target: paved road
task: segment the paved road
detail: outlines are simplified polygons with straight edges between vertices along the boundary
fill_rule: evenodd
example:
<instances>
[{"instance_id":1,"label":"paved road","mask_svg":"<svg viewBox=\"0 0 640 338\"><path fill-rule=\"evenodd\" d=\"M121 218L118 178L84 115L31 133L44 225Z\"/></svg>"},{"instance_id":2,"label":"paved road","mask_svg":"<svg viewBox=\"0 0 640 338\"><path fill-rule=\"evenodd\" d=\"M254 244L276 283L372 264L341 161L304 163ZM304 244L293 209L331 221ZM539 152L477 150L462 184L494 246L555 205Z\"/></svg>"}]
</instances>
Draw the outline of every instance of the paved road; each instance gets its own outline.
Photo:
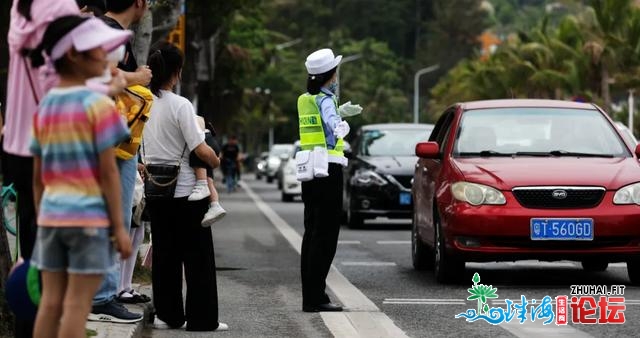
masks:
<instances>
[{"instance_id":1,"label":"paved road","mask_svg":"<svg viewBox=\"0 0 640 338\"><path fill-rule=\"evenodd\" d=\"M457 314L476 307L476 303L466 300L474 271L480 274L482 283L497 286L499 298L517 300L524 294L528 299L568 294L571 284L628 284L625 265L616 265L601 273L587 273L571 262L549 263L532 262L512 263L468 264L464 284L449 286L438 285L430 272L416 272L411 266L408 222L375 221L363 229L353 230L342 227L338 251L334 264L339 271L403 331L410 337L527 337L531 336L594 337L638 337L640 330L640 300L640 290L635 287L627 287L625 294L627 300L626 325L571 325L564 327L553 325L542 327L540 320L520 325L515 319L508 325L493 326L482 321L471 323L453 317ZM222 194L222 201L229 214L214 230L219 283L221 320L230 324L231 331L206 335L185 333L178 331L153 331L152 337L203 337L208 336L249 337L322 337L331 336L326 319L317 314L308 314L300 312L299 255L256 206L255 201L242 191L230 195ZM245 182L252 192L300 235L303 233L301 200L286 204L280 201L280 195L275 185L247 178Z\"/></svg>"}]
</instances>

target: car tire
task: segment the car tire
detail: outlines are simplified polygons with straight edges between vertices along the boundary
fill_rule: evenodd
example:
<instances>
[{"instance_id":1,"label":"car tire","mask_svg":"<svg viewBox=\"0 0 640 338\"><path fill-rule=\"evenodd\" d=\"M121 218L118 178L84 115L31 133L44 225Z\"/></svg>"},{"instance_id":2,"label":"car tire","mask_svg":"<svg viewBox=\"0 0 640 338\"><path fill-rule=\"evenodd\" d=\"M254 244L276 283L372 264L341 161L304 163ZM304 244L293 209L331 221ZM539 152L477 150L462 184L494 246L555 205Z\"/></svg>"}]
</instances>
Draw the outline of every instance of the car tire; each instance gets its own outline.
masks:
<instances>
[{"instance_id":1,"label":"car tire","mask_svg":"<svg viewBox=\"0 0 640 338\"><path fill-rule=\"evenodd\" d=\"M272 183L274 179L275 178L271 177L267 176L266 181L268 183Z\"/></svg>"},{"instance_id":2,"label":"car tire","mask_svg":"<svg viewBox=\"0 0 640 338\"><path fill-rule=\"evenodd\" d=\"M640 285L640 260L636 259L635 260L627 261L627 266L628 276L632 285L636 286Z\"/></svg>"},{"instance_id":3,"label":"car tire","mask_svg":"<svg viewBox=\"0 0 640 338\"><path fill-rule=\"evenodd\" d=\"M347 213L347 224L349 228L353 229L357 229L362 227L364 223L364 221L363 217L359 214L355 212L353 212L349 209Z\"/></svg>"},{"instance_id":4,"label":"car tire","mask_svg":"<svg viewBox=\"0 0 640 338\"><path fill-rule=\"evenodd\" d=\"M454 257L447 253L445 241L442 231L439 218L434 210L434 223L435 235L434 242L435 246L434 251L434 272L437 282L444 284L454 283L460 280L464 273L465 266L465 262Z\"/></svg>"},{"instance_id":5,"label":"car tire","mask_svg":"<svg viewBox=\"0 0 640 338\"><path fill-rule=\"evenodd\" d=\"M283 184L282 180L279 179L277 183L277 186L279 190L282 190L283 188Z\"/></svg>"},{"instance_id":6,"label":"car tire","mask_svg":"<svg viewBox=\"0 0 640 338\"><path fill-rule=\"evenodd\" d=\"M586 260L581 262L582 267L585 271L596 272L602 272L606 270L608 268L609 262L600 260Z\"/></svg>"},{"instance_id":7,"label":"car tire","mask_svg":"<svg viewBox=\"0 0 640 338\"><path fill-rule=\"evenodd\" d=\"M260 176L262 175L256 174L255 176L256 180L261 180L262 177Z\"/></svg>"},{"instance_id":8,"label":"car tire","mask_svg":"<svg viewBox=\"0 0 640 338\"><path fill-rule=\"evenodd\" d=\"M294 196L290 194L288 194L283 191L281 195L281 200L284 202L292 202Z\"/></svg>"},{"instance_id":9,"label":"car tire","mask_svg":"<svg viewBox=\"0 0 640 338\"><path fill-rule=\"evenodd\" d=\"M415 212L414 212L411 229L412 229L411 235L412 255L412 260L413 266L415 270L430 270L434 268L435 259L434 255L434 251L431 249L420 239L415 218Z\"/></svg>"}]
</instances>

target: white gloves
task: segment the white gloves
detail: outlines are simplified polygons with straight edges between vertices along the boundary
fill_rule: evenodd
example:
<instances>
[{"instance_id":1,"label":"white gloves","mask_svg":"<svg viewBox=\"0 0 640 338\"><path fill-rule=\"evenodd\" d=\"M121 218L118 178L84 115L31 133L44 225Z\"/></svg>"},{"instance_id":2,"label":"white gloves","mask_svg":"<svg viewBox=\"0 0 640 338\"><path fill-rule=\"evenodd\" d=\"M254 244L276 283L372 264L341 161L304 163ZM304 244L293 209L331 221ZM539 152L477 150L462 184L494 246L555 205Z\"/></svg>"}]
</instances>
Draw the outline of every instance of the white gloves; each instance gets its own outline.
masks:
<instances>
[{"instance_id":1,"label":"white gloves","mask_svg":"<svg viewBox=\"0 0 640 338\"><path fill-rule=\"evenodd\" d=\"M363 109L360 105L354 105L349 101L339 106L338 110L338 114L343 118L357 115L361 113Z\"/></svg>"},{"instance_id":2,"label":"white gloves","mask_svg":"<svg viewBox=\"0 0 640 338\"><path fill-rule=\"evenodd\" d=\"M334 135L338 138L344 138L349 133L350 129L349 124L345 121L340 121L334 129Z\"/></svg>"}]
</instances>

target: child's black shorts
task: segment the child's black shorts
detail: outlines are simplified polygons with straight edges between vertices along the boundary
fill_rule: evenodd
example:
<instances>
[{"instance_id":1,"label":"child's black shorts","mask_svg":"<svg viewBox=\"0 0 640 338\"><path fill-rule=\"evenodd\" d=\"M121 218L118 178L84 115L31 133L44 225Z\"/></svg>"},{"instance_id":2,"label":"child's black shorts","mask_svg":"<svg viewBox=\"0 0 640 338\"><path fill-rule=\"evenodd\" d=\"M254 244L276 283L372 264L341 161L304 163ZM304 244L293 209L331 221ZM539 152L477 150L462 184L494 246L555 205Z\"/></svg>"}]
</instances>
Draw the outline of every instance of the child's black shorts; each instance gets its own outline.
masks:
<instances>
[{"instance_id":1,"label":"child's black shorts","mask_svg":"<svg viewBox=\"0 0 640 338\"><path fill-rule=\"evenodd\" d=\"M213 178L213 169L210 167L196 155L195 151L191 151L189 159L189 163L190 167L197 168L206 168L208 177ZM215 139L209 131L205 131L205 143L213 149L217 156L219 156L221 148Z\"/></svg>"}]
</instances>

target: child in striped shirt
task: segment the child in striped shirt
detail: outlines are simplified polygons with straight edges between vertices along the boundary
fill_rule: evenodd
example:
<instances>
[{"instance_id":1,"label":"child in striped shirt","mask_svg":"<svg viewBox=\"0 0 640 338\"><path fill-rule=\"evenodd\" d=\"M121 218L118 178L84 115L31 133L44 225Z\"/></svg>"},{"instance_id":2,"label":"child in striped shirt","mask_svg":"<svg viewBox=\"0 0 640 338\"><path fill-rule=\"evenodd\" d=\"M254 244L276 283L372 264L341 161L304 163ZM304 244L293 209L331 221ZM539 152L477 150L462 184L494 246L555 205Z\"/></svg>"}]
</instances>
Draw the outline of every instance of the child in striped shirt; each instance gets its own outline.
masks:
<instances>
[{"instance_id":1,"label":"child in striped shirt","mask_svg":"<svg viewBox=\"0 0 640 338\"><path fill-rule=\"evenodd\" d=\"M38 231L31 263L41 271L43 288L34 330L34 337L84 337L86 320L91 309L92 300L106 272L114 266L112 250L116 248L124 259L131 254L131 243L124 229L120 199L120 184L113 146L128 138L128 130L111 99L86 87L85 80L102 74L108 65L106 54L129 40L130 32L112 29L98 19L75 16L64 16L53 21L48 27L39 46L29 53L33 66L38 67L44 63L42 52L46 52L48 62L52 62L60 79L59 84L48 92L42 100L33 121L33 137L30 149L34 156L34 196L37 214Z\"/></svg>"}]
</instances>

